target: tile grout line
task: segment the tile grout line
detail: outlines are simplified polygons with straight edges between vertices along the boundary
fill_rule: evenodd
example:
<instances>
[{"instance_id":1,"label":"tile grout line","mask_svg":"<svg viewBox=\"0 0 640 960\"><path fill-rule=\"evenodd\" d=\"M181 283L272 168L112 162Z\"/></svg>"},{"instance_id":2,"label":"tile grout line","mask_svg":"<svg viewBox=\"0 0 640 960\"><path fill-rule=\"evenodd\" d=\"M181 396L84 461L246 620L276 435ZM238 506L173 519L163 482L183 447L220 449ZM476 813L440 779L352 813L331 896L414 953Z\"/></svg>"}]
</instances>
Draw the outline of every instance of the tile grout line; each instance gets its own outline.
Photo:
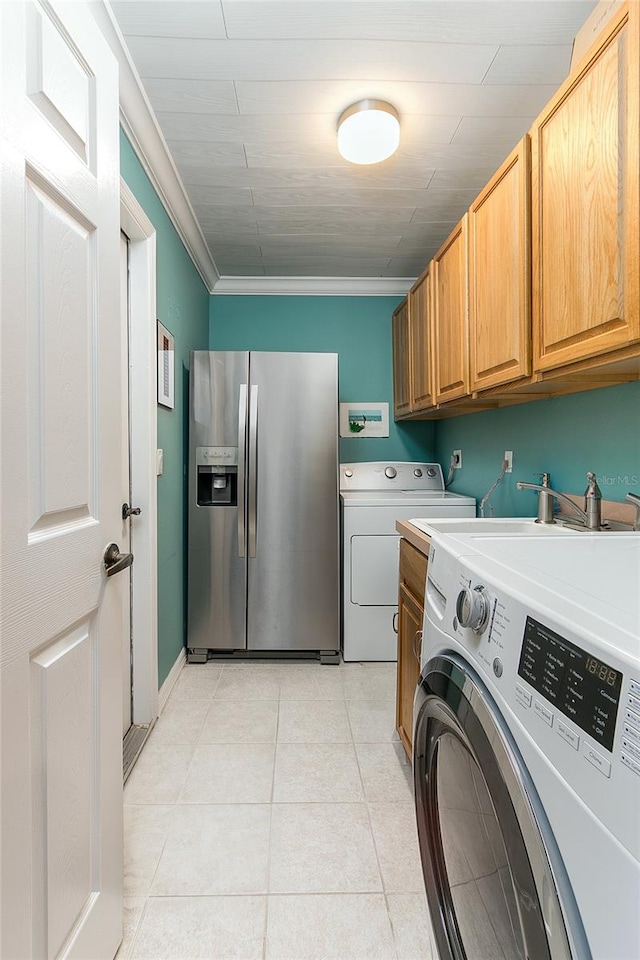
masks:
<instances>
[{"instance_id":1,"label":"tile grout line","mask_svg":"<svg viewBox=\"0 0 640 960\"><path fill-rule=\"evenodd\" d=\"M378 868L387 915L392 938L393 947L396 958L398 957L398 951L395 931L389 907L388 894L380 861L380 857L371 815L369 802L366 802L367 816Z\"/></svg>"},{"instance_id":2,"label":"tile grout line","mask_svg":"<svg viewBox=\"0 0 640 960\"><path fill-rule=\"evenodd\" d=\"M269 810L269 832L266 877L265 906L262 951L262 959L266 960L267 955L269 912L269 897L271 878L271 863L273 832L273 814L276 764L277 760L278 740L280 721L280 697L282 688L280 679L278 677L278 696L276 712L276 719L275 736L273 746L273 762Z\"/></svg>"},{"instance_id":3,"label":"tile grout line","mask_svg":"<svg viewBox=\"0 0 640 960\"><path fill-rule=\"evenodd\" d=\"M136 944L148 906L149 898L145 897L142 909L134 931L126 954L120 960L131 960L133 957Z\"/></svg>"}]
</instances>

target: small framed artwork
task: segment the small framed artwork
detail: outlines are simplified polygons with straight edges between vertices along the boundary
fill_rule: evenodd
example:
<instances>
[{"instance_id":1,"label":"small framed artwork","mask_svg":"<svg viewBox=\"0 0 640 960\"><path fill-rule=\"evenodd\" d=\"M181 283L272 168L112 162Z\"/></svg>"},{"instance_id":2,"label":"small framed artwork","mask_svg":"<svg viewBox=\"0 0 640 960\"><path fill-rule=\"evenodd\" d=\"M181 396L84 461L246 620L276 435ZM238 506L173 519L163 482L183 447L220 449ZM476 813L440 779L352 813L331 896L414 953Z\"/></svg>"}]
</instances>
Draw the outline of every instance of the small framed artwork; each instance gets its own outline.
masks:
<instances>
[{"instance_id":1,"label":"small framed artwork","mask_svg":"<svg viewBox=\"0 0 640 960\"><path fill-rule=\"evenodd\" d=\"M370 403L348 402L350 403L340 403L340 437L389 437L389 406L388 402Z\"/></svg>"},{"instance_id":2,"label":"small framed artwork","mask_svg":"<svg viewBox=\"0 0 640 960\"><path fill-rule=\"evenodd\" d=\"M158 393L157 400L160 405L173 409L175 405L174 394L174 337L158 320L157 327L158 375Z\"/></svg>"}]
</instances>

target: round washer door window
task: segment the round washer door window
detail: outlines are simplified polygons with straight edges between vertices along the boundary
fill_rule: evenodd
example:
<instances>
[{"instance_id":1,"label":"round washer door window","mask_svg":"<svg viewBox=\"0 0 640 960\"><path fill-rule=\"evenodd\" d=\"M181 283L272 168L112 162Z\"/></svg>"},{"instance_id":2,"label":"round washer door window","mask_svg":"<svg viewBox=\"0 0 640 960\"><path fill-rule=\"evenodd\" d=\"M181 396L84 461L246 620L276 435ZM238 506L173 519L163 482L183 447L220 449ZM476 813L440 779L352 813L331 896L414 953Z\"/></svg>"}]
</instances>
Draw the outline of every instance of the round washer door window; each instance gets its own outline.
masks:
<instances>
[{"instance_id":1,"label":"round washer door window","mask_svg":"<svg viewBox=\"0 0 640 960\"><path fill-rule=\"evenodd\" d=\"M526 960L525 950L513 881L501 832L484 776L472 755L457 736L444 731L439 739L435 764L437 804L442 850L452 908L458 923L459 932L466 956L478 960Z\"/></svg>"},{"instance_id":2,"label":"round washer door window","mask_svg":"<svg viewBox=\"0 0 640 960\"><path fill-rule=\"evenodd\" d=\"M434 658L424 670L416 702L416 724L414 734L414 771L418 832L426 889L440 960L572 960L562 909L546 849L524 782L521 764L499 724L497 712L488 695L467 666L452 655Z\"/></svg>"}]
</instances>

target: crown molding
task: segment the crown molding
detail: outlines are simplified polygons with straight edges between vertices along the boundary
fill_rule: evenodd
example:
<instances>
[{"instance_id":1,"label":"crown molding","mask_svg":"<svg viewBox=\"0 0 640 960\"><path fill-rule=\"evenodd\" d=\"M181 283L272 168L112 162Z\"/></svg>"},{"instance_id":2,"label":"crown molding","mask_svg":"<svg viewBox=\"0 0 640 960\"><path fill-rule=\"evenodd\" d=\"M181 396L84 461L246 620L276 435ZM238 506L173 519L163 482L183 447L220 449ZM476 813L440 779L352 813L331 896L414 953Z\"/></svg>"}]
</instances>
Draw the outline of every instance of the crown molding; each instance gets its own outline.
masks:
<instances>
[{"instance_id":1,"label":"crown molding","mask_svg":"<svg viewBox=\"0 0 640 960\"><path fill-rule=\"evenodd\" d=\"M219 275L179 175L131 57L108 0L89 4L96 22L119 63L119 96L121 125L187 251L210 294L219 280Z\"/></svg>"},{"instance_id":2,"label":"crown molding","mask_svg":"<svg viewBox=\"0 0 640 960\"><path fill-rule=\"evenodd\" d=\"M309 277L220 277L213 290L214 295L266 295L295 296L404 296L415 282L415 278L377 278Z\"/></svg>"}]
</instances>

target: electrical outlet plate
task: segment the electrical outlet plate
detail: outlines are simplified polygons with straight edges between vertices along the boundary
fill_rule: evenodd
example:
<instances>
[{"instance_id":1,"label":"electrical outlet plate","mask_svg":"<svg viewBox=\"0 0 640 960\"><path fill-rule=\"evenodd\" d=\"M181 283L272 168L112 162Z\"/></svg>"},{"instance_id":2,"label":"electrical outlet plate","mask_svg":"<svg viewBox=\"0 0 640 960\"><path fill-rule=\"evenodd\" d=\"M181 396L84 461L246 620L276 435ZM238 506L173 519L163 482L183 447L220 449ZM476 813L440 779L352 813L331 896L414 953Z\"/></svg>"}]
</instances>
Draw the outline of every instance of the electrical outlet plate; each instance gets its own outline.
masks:
<instances>
[{"instance_id":1,"label":"electrical outlet plate","mask_svg":"<svg viewBox=\"0 0 640 960\"><path fill-rule=\"evenodd\" d=\"M452 451L452 455L454 462L454 469L460 469L462 466L462 452L460 448L456 450Z\"/></svg>"},{"instance_id":2,"label":"electrical outlet plate","mask_svg":"<svg viewBox=\"0 0 640 960\"><path fill-rule=\"evenodd\" d=\"M509 450L505 450L504 455L504 460L507 462L506 473L511 473L513 465L513 451Z\"/></svg>"}]
</instances>

